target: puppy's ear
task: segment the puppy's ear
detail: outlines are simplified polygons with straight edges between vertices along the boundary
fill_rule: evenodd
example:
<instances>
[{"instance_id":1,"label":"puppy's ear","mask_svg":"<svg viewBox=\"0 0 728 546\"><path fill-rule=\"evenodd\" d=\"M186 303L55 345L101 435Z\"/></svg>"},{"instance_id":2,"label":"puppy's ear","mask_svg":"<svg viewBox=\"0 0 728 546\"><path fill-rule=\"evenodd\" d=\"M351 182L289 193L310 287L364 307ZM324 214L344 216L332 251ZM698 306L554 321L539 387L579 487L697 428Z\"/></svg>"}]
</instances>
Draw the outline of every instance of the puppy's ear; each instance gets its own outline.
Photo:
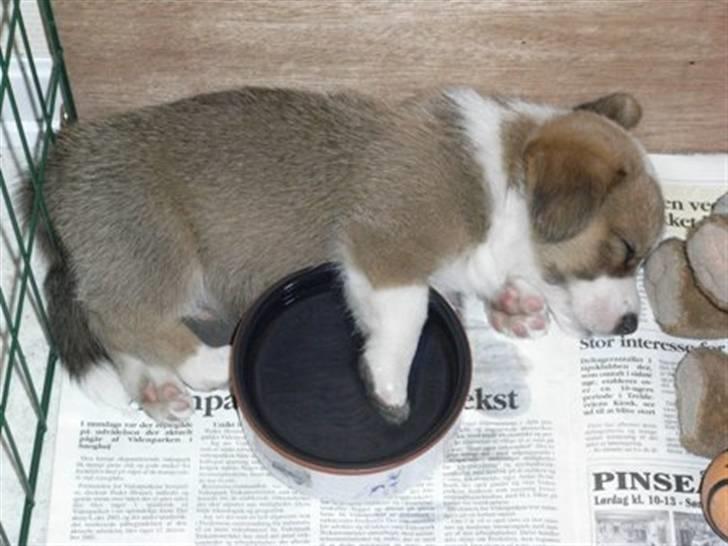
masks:
<instances>
[{"instance_id":1,"label":"puppy's ear","mask_svg":"<svg viewBox=\"0 0 728 546\"><path fill-rule=\"evenodd\" d=\"M626 174L609 152L597 143L565 131L545 131L529 143L525 151L526 179L531 219L535 232L543 241L552 243L571 238L587 226L603 202L610 189L624 178Z\"/></svg>"},{"instance_id":2,"label":"puppy's ear","mask_svg":"<svg viewBox=\"0 0 728 546\"><path fill-rule=\"evenodd\" d=\"M642 115L642 108L636 99L631 95L626 93L618 92L600 98L594 101L585 103L578 106L574 109L590 111L604 116L614 121L626 129L630 129L636 126L640 120Z\"/></svg>"}]
</instances>

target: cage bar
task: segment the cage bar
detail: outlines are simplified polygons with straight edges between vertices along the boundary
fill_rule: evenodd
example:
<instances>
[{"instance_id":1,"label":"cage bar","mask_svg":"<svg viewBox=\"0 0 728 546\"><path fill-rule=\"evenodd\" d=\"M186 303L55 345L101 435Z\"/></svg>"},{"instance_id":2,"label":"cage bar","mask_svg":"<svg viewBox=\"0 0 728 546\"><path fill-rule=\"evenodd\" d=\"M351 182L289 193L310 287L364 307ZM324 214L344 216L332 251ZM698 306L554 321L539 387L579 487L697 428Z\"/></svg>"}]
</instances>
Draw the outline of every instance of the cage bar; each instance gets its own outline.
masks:
<instances>
[{"instance_id":1,"label":"cage bar","mask_svg":"<svg viewBox=\"0 0 728 546\"><path fill-rule=\"evenodd\" d=\"M48 231L53 243L53 234L42 193L47 156L55 138L54 129L59 102L62 106L62 121L73 122L77 116L71 88L50 0L37 0L37 8L43 25L45 44L33 43L39 38L30 33L22 8L29 4L20 0L1 0L3 41L0 45L0 111L2 115L2 138L11 133L15 137L12 142L25 170L26 183L34 184L35 196L30 217L25 220L20 216L8 176L0 162L0 212L3 216L4 250L16 258L9 281L0 284L0 339L2 345L0 367L0 452L11 468L3 469L3 480L15 479L22 498L3 498L3 503L17 503L20 521L0 521L0 545L28 544L45 436L48 426L48 414L58 356L50 335L38 271L34 271L33 264L37 231L41 226ZM35 419L35 425L30 431L29 449L23 449L18 440L19 425L9 412L10 399L18 397ZM34 313L34 318L45 333L45 355L24 349L23 334L29 313ZM43 81L33 51L37 45L48 48L51 66L48 82ZM20 107L18 97L24 94L32 97L36 119L30 120ZM26 130L28 122L39 125L37 138L30 136ZM22 70L24 78L21 83L11 77L11 69ZM34 375L30 369L40 369L42 373ZM3 269L4 276L9 270L7 261Z\"/></svg>"}]
</instances>

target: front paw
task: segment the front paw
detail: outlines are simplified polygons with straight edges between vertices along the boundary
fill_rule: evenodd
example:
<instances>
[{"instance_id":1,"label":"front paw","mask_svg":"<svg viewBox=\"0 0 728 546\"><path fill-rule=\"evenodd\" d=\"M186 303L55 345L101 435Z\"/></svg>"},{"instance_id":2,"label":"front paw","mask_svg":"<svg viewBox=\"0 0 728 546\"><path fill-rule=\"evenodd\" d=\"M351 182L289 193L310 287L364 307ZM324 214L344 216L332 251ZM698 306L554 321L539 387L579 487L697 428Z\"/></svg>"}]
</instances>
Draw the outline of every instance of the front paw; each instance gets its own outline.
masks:
<instances>
[{"instance_id":1,"label":"front paw","mask_svg":"<svg viewBox=\"0 0 728 546\"><path fill-rule=\"evenodd\" d=\"M547 308L543 296L535 289L526 282L520 279L512 279L505 284L492 301L486 303L486 310L490 322L494 329L501 333L515 337L524 338L531 338L538 337L546 333L549 323Z\"/></svg>"},{"instance_id":2,"label":"front paw","mask_svg":"<svg viewBox=\"0 0 728 546\"><path fill-rule=\"evenodd\" d=\"M365 386L368 397L384 419L392 424L399 425L403 423L408 419L410 412L410 407L407 397L407 377L402 381L391 377L392 368L379 365L371 365L365 354L359 362L359 371Z\"/></svg>"}]
</instances>

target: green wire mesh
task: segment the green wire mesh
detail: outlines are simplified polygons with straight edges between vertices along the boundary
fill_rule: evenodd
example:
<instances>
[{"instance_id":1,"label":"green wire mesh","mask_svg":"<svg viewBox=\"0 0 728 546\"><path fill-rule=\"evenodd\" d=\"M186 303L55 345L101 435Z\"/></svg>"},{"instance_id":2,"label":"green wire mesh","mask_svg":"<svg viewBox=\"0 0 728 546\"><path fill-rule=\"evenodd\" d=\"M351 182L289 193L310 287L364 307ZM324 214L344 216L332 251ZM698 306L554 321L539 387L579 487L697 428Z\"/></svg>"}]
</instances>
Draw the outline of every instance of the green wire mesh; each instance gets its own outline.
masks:
<instances>
[{"instance_id":1,"label":"green wire mesh","mask_svg":"<svg viewBox=\"0 0 728 546\"><path fill-rule=\"evenodd\" d=\"M0 480L17 480L19 498L7 498L10 487L3 487L3 519L10 511L9 504L17 504L18 521L0 520L0 545L27 544L45 434L57 355L48 333L47 320L38 272L33 260L37 228L44 224L50 230L46 208L42 198L45 164L49 149L54 140L54 116L62 102L65 120L75 120L76 113L49 0L38 0L38 8L43 25L46 43L52 62L49 78L41 78L33 50L39 46L32 41L39 38L29 30L23 9L30 3L26 0L0 0L2 11L2 42L0 46L0 111L2 115L0 137L14 141L13 152L27 179L34 185L36 197L29 218L21 218L13 190L10 186L10 176L3 167L7 162L0 162L0 214L3 222L2 271L7 276L0 285L0 454L2 461ZM30 348L24 335L30 320L36 320L45 336L40 350L36 341ZM30 95L36 117L31 136L27 117L23 117L21 101L26 105ZM19 78L10 78L12 69L23 76L19 85ZM28 437L29 441L20 443L19 436ZM22 414L22 423L17 422L17 413ZM28 430L29 419L36 425ZM21 410L11 411L11 406Z\"/></svg>"}]
</instances>

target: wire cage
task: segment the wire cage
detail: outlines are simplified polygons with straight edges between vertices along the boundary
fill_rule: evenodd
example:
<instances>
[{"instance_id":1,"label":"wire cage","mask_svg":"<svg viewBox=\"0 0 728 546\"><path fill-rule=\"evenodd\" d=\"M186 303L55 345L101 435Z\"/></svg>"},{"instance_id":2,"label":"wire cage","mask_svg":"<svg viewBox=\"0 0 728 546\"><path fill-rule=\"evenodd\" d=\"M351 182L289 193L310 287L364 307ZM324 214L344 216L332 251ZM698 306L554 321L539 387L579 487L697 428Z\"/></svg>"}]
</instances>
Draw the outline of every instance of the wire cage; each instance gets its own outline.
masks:
<instances>
[{"instance_id":1,"label":"wire cage","mask_svg":"<svg viewBox=\"0 0 728 546\"><path fill-rule=\"evenodd\" d=\"M46 158L61 122L75 120L76 114L51 6L51 0L0 0L0 193L0 224L2 228L0 244L0 495L0 545L28 544L32 511L38 501L36 493L44 460L41 456L45 442L57 355L48 331L42 288L43 267L35 252L37 227L49 223L42 195ZM16 193L20 183L33 183L36 196L29 217L25 218L18 209Z\"/></svg>"}]
</instances>

